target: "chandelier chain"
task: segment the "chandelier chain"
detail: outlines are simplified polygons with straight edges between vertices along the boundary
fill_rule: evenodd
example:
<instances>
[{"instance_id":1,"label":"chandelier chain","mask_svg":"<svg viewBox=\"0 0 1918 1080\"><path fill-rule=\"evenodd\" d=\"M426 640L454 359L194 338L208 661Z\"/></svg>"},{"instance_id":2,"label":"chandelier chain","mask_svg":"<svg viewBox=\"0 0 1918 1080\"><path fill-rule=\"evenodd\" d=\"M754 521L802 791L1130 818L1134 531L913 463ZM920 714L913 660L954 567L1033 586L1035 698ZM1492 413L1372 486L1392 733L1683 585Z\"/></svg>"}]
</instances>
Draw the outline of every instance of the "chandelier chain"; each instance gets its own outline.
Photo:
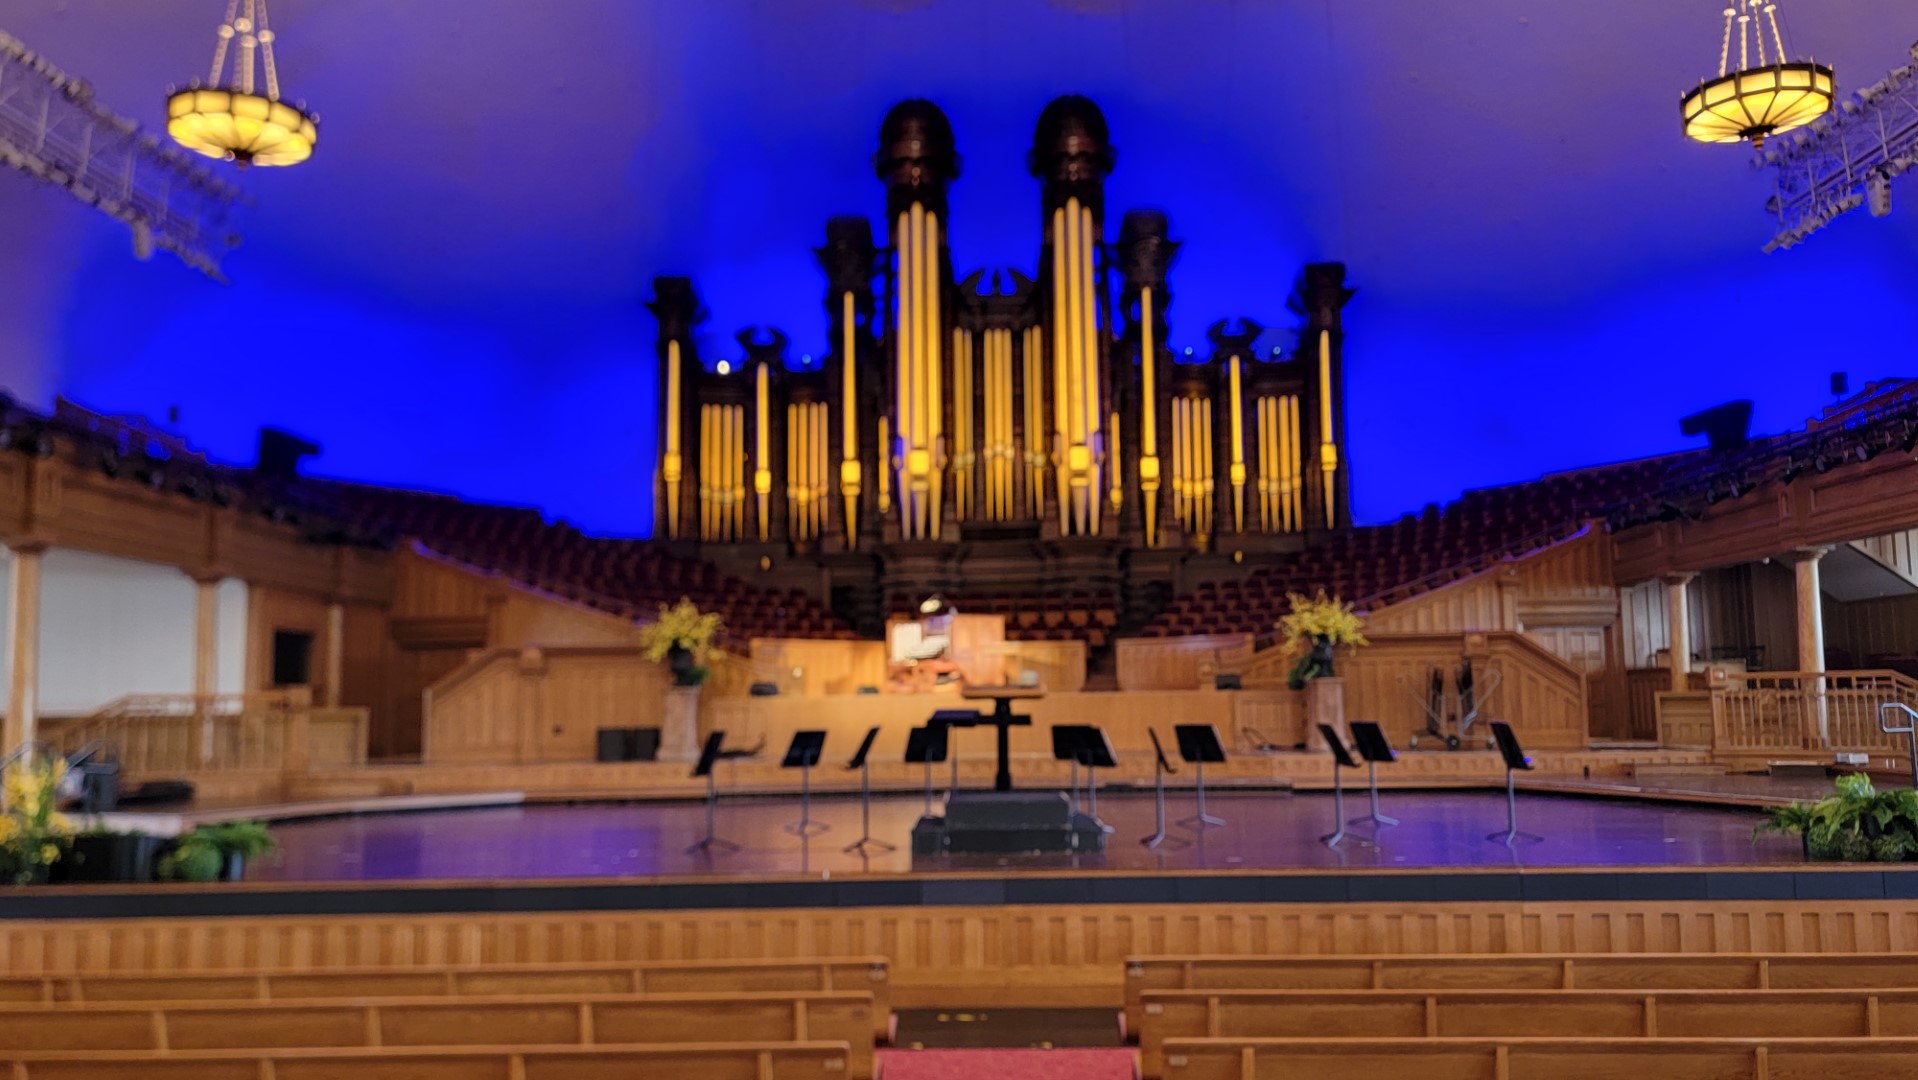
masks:
<instances>
[{"instance_id":1,"label":"chandelier chain","mask_svg":"<svg viewBox=\"0 0 1918 1080\"><path fill-rule=\"evenodd\" d=\"M1766 15L1769 22L1774 42L1776 54L1780 63L1785 62L1787 58L1778 24L1776 12L1777 3L1767 3L1765 10Z\"/></svg>"},{"instance_id":2,"label":"chandelier chain","mask_svg":"<svg viewBox=\"0 0 1918 1080\"><path fill-rule=\"evenodd\" d=\"M268 24L267 0L257 0L259 7L257 28L262 47L263 65L267 86L267 95L270 100L278 101L280 97L273 47L274 36Z\"/></svg>"},{"instance_id":3,"label":"chandelier chain","mask_svg":"<svg viewBox=\"0 0 1918 1080\"><path fill-rule=\"evenodd\" d=\"M1727 6L1724 11L1725 21L1724 32L1721 47L1720 65L1718 74L1721 78L1728 73L1729 48L1732 32L1733 23L1736 13L1735 7Z\"/></svg>"},{"instance_id":4,"label":"chandelier chain","mask_svg":"<svg viewBox=\"0 0 1918 1080\"><path fill-rule=\"evenodd\" d=\"M240 0L229 0L225 19L216 33L216 49L208 82L209 86L220 86L229 46L234 33L233 26L238 15Z\"/></svg>"}]
</instances>

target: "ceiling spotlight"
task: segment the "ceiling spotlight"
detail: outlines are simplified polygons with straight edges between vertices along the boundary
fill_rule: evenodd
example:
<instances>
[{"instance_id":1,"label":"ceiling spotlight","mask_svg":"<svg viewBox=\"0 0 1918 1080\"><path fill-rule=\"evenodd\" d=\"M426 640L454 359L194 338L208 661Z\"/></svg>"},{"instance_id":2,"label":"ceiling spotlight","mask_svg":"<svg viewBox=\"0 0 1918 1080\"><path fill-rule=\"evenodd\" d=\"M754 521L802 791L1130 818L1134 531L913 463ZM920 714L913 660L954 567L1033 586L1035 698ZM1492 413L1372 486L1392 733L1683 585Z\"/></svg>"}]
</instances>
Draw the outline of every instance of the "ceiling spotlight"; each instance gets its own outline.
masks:
<instances>
[{"instance_id":1,"label":"ceiling spotlight","mask_svg":"<svg viewBox=\"0 0 1918 1080\"><path fill-rule=\"evenodd\" d=\"M1777 22L1776 0L1727 0L1718 77L1703 82L1684 96L1680 104L1685 136L1702 142L1733 143L1748 140L1760 148L1768 136L1803 126L1831 109L1834 97L1832 68L1814 63L1788 61ZM1738 68L1730 68L1735 25L1738 48Z\"/></svg>"},{"instance_id":2,"label":"ceiling spotlight","mask_svg":"<svg viewBox=\"0 0 1918 1080\"><path fill-rule=\"evenodd\" d=\"M170 94L167 102L168 134L182 146L206 156L233 161L240 165L282 166L301 163L311 156L317 137L316 120L311 113L281 100L273 47L276 37L268 25L267 0L229 0L226 19L219 27L210 77L205 84L196 84ZM264 93L259 93L259 75L264 80ZM235 52L229 68L228 53Z\"/></svg>"}]
</instances>

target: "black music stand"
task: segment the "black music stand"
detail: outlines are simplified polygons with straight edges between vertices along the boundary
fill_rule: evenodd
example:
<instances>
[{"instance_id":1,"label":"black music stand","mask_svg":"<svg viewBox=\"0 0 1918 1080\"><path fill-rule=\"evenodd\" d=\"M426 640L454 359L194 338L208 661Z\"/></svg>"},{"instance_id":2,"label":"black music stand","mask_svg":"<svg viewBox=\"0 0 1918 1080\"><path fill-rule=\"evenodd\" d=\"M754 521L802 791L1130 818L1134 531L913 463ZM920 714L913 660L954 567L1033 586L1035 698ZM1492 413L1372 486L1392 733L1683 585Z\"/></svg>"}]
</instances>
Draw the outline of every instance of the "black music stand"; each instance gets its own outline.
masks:
<instances>
[{"instance_id":1,"label":"black music stand","mask_svg":"<svg viewBox=\"0 0 1918 1080\"><path fill-rule=\"evenodd\" d=\"M810 820L810 772L818 763L822 755L826 732L815 730L795 731L781 764L782 768L798 768L802 774L802 816L798 821L784 826L787 832L803 837L829 831L831 825Z\"/></svg>"},{"instance_id":2,"label":"black music stand","mask_svg":"<svg viewBox=\"0 0 1918 1080\"><path fill-rule=\"evenodd\" d=\"M1155 755L1155 834L1140 840L1147 849L1156 849L1168 839L1165 794L1165 776L1176 772L1168 761L1155 729L1148 728ZM1184 846L1185 841L1174 839L1174 843Z\"/></svg>"},{"instance_id":3,"label":"black music stand","mask_svg":"<svg viewBox=\"0 0 1918 1080\"><path fill-rule=\"evenodd\" d=\"M860 773L861 787L861 813L862 833L859 839L842 850L847 853L873 848L886 851L895 850L895 846L870 836L870 812L871 806L869 753L880 731L878 725L870 728L847 767L848 771L857 769Z\"/></svg>"},{"instance_id":4,"label":"black music stand","mask_svg":"<svg viewBox=\"0 0 1918 1080\"><path fill-rule=\"evenodd\" d=\"M1348 725L1355 747L1367 765L1369 793L1369 813L1362 817L1351 819L1350 824L1370 823L1377 830L1398 825L1399 820L1380 814L1377 766L1381 763L1394 763L1396 756L1380 724L1368 721L1352 721Z\"/></svg>"},{"instance_id":5,"label":"black music stand","mask_svg":"<svg viewBox=\"0 0 1918 1080\"><path fill-rule=\"evenodd\" d=\"M1070 768L1070 795L1072 804L1075 808L1081 803L1079 770L1081 741L1091 729L1084 725L1061 724L1052 726L1050 734L1054 759L1068 761Z\"/></svg>"},{"instance_id":6,"label":"black music stand","mask_svg":"<svg viewBox=\"0 0 1918 1080\"><path fill-rule=\"evenodd\" d=\"M1210 763L1223 763L1226 759L1224 748L1215 727L1210 724L1182 724L1174 726L1180 757L1195 766L1197 814L1177 823L1182 827L1202 829L1209 827L1226 825L1226 820L1207 814L1206 805L1205 764Z\"/></svg>"},{"instance_id":7,"label":"black music stand","mask_svg":"<svg viewBox=\"0 0 1918 1080\"><path fill-rule=\"evenodd\" d=\"M941 728L947 741L948 754L946 760L950 761L950 775L948 798L957 790L959 782L959 765L958 756L949 729L963 727L975 727L985 719L979 710L957 709L936 710L929 722L929 726Z\"/></svg>"},{"instance_id":8,"label":"black music stand","mask_svg":"<svg viewBox=\"0 0 1918 1080\"><path fill-rule=\"evenodd\" d=\"M1335 831L1320 837L1321 842L1330 847L1336 847L1345 838L1345 826L1342 775L1344 769L1358 767L1358 762L1354 759L1335 729L1329 724L1318 724L1318 730L1334 758Z\"/></svg>"},{"instance_id":9,"label":"black music stand","mask_svg":"<svg viewBox=\"0 0 1918 1080\"><path fill-rule=\"evenodd\" d=\"M1114 768L1117 764L1116 757L1107 734L1101 728L1090 725L1078 726L1075 736L1077 743L1076 760L1086 771L1086 785L1088 796L1087 814L1102 832L1110 833L1115 830L1098 819L1096 770L1100 768Z\"/></svg>"},{"instance_id":10,"label":"black music stand","mask_svg":"<svg viewBox=\"0 0 1918 1080\"><path fill-rule=\"evenodd\" d=\"M925 800L922 817L931 817L933 795L932 764L946 760L948 756L948 731L944 725L930 724L910 729L904 761L909 764L923 764L925 769Z\"/></svg>"},{"instance_id":11,"label":"black music stand","mask_svg":"<svg viewBox=\"0 0 1918 1080\"><path fill-rule=\"evenodd\" d=\"M694 778L704 777L707 782L707 790L705 814L705 834L703 838L689 847L686 852L738 851L740 845L715 837L715 816L717 797L715 765L720 756L725 732L715 731L709 734L692 774Z\"/></svg>"},{"instance_id":12,"label":"black music stand","mask_svg":"<svg viewBox=\"0 0 1918 1080\"><path fill-rule=\"evenodd\" d=\"M1519 841L1542 842L1542 836L1522 832L1517 828L1515 782L1515 771L1530 771L1533 767L1531 760L1525 753L1508 723L1493 720L1490 725L1495 743L1506 770L1506 798L1508 814L1507 830L1488 834L1487 839L1513 846Z\"/></svg>"}]
</instances>

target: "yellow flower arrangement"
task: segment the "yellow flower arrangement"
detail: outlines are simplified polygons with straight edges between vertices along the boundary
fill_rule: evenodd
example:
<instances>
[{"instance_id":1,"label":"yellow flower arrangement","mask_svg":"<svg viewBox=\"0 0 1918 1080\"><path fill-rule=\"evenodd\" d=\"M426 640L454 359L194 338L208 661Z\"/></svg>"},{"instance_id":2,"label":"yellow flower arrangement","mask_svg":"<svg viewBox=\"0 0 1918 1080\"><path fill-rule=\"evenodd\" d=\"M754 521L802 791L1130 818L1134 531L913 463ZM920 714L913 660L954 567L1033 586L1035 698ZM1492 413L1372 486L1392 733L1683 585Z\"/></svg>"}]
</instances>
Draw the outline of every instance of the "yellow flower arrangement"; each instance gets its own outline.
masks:
<instances>
[{"instance_id":1,"label":"yellow flower arrangement","mask_svg":"<svg viewBox=\"0 0 1918 1080\"><path fill-rule=\"evenodd\" d=\"M676 685L697 686L705 680L707 670L703 665L723 624L719 613L702 613L689 598L684 598L670 607L661 603L657 619L640 628L639 641L642 654L647 660L670 662Z\"/></svg>"},{"instance_id":2,"label":"yellow flower arrangement","mask_svg":"<svg viewBox=\"0 0 1918 1080\"><path fill-rule=\"evenodd\" d=\"M1340 646L1357 647L1369 644L1362 631L1363 621L1354 611L1352 606L1320 590L1312 599L1297 593L1287 594L1291 611L1276 624L1283 636L1283 645L1289 651L1302 654L1290 673L1289 684L1299 690L1308 679L1332 675L1332 649Z\"/></svg>"},{"instance_id":3,"label":"yellow flower arrangement","mask_svg":"<svg viewBox=\"0 0 1918 1080\"><path fill-rule=\"evenodd\" d=\"M60 859L73 829L70 820L58 810L59 788L67 770L65 761L57 757L22 760L10 766L0 784L0 879L23 885L43 875L45 870Z\"/></svg>"},{"instance_id":4,"label":"yellow flower arrangement","mask_svg":"<svg viewBox=\"0 0 1918 1080\"><path fill-rule=\"evenodd\" d=\"M1284 636L1284 644L1291 651L1305 644L1323 641L1334 646L1361 646L1369 644L1362 632L1363 621L1354 611L1352 606L1320 590L1313 599L1297 593L1288 593L1291 611L1276 624Z\"/></svg>"}]
</instances>

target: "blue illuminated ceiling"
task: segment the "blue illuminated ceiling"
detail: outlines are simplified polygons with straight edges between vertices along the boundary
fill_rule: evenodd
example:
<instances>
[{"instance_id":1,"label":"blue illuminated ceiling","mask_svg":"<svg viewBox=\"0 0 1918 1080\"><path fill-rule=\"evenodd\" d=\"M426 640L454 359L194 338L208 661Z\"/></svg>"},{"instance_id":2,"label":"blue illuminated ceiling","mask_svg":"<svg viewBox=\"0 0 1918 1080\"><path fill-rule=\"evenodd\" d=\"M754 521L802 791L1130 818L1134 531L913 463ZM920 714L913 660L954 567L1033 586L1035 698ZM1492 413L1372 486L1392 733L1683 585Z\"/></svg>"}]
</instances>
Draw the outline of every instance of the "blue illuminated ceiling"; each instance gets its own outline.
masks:
<instances>
[{"instance_id":1,"label":"blue illuminated ceiling","mask_svg":"<svg viewBox=\"0 0 1918 1080\"><path fill-rule=\"evenodd\" d=\"M706 356L733 356L739 327L778 325L800 353L824 351L823 283L812 257L830 215L883 209L870 163L880 116L897 98L929 96L951 116L966 168L952 191L952 243L958 268L1031 267L1039 241L1038 191L1022 162L1039 109L1057 93L1085 92L1105 108L1119 154L1108 206L1164 208L1183 247L1173 278L1172 344L1202 346L1204 327L1228 315L1287 325L1283 303L1301 263L1340 259L1359 292L1347 312L1351 441L1360 518L1382 519L1470 487L1678 447L1677 417L1735 396L1755 399L1760 431L1796 425L1827 400L1827 373L1906 374L1918 337L1918 190L1897 189L1891 219L1854 215L1787 254L1764 256L1766 179L1740 150L1687 144L1677 135L1677 97L1716 63L1719 4L1701 1L1411 3L959 0L786 4L733 0L273 0L284 84L321 114L321 143L309 166L242 177L256 201L222 287L169 260L133 261L125 232L56 192L0 175L0 382L41 403L59 392L99 408L167 416L221 458L246 459L260 423L295 429L326 446L317 471L539 505L594 529L641 533L650 522L652 324L640 305L655 274L692 274L711 309ZM95 87L112 107L157 125L163 91L207 66L220 0L11 0L0 25ZM1918 24L1909 0L1803 0L1790 9L1797 47L1835 65L1842 88L1865 84L1903 61Z\"/></svg>"}]
</instances>

